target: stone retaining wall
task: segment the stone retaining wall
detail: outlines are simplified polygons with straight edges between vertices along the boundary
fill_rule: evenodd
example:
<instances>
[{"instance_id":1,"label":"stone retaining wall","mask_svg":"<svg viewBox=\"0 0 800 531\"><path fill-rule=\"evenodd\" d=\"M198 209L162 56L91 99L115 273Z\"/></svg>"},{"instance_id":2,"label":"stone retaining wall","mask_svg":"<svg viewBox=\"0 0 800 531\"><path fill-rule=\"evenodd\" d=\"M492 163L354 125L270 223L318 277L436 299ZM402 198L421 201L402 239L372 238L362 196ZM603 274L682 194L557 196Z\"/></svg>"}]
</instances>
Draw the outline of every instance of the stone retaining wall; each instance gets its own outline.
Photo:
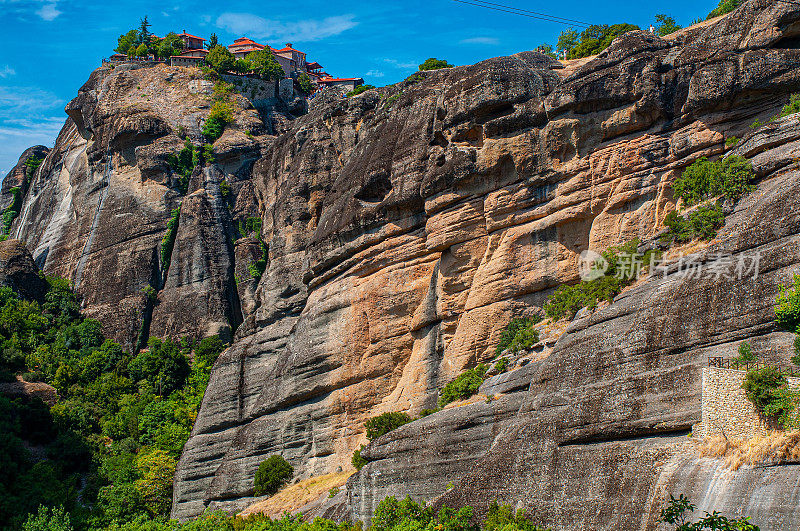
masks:
<instances>
[{"instance_id":1,"label":"stone retaining wall","mask_svg":"<svg viewBox=\"0 0 800 531\"><path fill-rule=\"evenodd\" d=\"M693 436L700 437L723 435L730 439L747 439L759 435L764 435L775 428L757 412L755 406L748 400L742 385L746 376L746 371L708 367L702 369L702 421L694 427ZM791 387L800 387L800 378L787 378Z\"/></svg>"}]
</instances>

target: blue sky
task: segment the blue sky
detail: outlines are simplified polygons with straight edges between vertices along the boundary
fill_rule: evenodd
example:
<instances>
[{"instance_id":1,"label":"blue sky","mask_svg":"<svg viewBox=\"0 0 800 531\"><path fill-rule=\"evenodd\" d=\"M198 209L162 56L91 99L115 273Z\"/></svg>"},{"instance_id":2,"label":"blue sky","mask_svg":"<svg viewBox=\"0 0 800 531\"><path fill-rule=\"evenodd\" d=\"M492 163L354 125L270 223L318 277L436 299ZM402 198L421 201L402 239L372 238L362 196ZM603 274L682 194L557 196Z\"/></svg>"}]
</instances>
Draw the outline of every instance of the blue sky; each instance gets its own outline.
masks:
<instances>
[{"instance_id":1,"label":"blue sky","mask_svg":"<svg viewBox=\"0 0 800 531\"><path fill-rule=\"evenodd\" d=\"M426 0L351 2L304 0L300 2L266 2L262 0L240 0L232 2L165 1L0 0L0 129L0 179L6 175L24 149L37 143L51 146L66 117L63 109L102 58L112 53L118 35L138 25L139 18L147 13L154 33L162 36L169 31L185 31L204 37L215 31L225 45L242 34L274 47L290 41L334 76L363 76L366 82L379 86L394 83L413 73L420 62L433 55L456 64L470 64L488 58L532 49L544 42L555 43L563 25L483 9L447 0ZM647 28L656 13L667 12L683 26L706 14L717 5L716 0L675 0L665 3L580 0L568 2L547 2L535 0L496 0L517 7L600 24L628 22Z\"/></svg>"}]
</instances>

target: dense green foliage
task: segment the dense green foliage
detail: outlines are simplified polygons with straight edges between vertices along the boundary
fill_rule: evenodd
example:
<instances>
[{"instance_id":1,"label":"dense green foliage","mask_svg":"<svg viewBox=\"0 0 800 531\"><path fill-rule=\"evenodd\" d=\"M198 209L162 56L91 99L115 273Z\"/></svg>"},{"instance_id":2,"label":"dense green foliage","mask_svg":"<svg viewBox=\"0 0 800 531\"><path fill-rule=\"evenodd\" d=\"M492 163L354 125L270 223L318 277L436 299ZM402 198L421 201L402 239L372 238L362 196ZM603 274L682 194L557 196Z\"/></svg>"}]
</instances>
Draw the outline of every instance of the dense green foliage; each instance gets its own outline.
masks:
<instances>
[{"instance_id":1,"label":"dense green foliage","mask_svg":"<svg viewBox=\"0 0 800 531\"><path fill-rule=\"evenodd\" d=\"M26 160L25 165L25 182L30 183L33 179L36 172L41 165L45 158L31 157Z\"/></svg>"},{"instance_id":2,"label":"dense green foliage","mask_svg":"<svg viewBox=\"0 0 800 531\"><path fill-rule=\"evenodd\" d=\"M624 287L637 280L639 274L649 268L658 255L652 251L644 253L637 253L639 243L637 239L620 246L612 247L601 253L605 270L598 270L595 278L583 281L574 285L561 285L545 304L544 309L547 316L554 321L564 318L572 319L584 307L594 310L599 302L605 300L611 302L621 291Z\"/></svg>"},{"instance_id":3,"label":"dense green foliage","mask_svg":"<svg viewBox=\"0 0 800 531\"><path fill-rule=\"evenodd\" d=\"M697 507L681 494L678 499L670 495L670 503L661 511L660 521L675 526L675 531L700 531L704 530L715 531L759 531L759 527L749 523L749 517L732 520L716 512L710 514L706 512L700 520L693 522L687 520L686 512L692 513Z\"/></svg>"},{"instance_id":4,"label":"dense green foliage","mask_svg":"<svg viewBox=\"0 0 800 531\"><path fill-rule=\"evenodd\" d=\"M171 263L172 254L176 238L180 214L180 207L172 210L170 219L167 223L165 236L162 239L160 252L163 274L165 277Z\"/></svg>"},{"instance_id":5,"label":"dense green foliage","mask_svg":"<svg viewBox=\"0 0 800 531\"><path fill-rule=\"evenodd\" d=\"M440 408L452 402L469 398L477 392L484 380L488 367L482 363L472 369L468 370L461 374L443 388L440 393L438 403Z\"/></svg>"},{"instance_id":6,"label":"dense green foliage","mask_svg":"<svg viewBox=\"0 0 800 531\"><path fill-rule=\"evenodd\" d=\"M738 355L733 361L735 367L746 366L753 363L757 361L756 357L752 350L752 348L750 344L746 342L742 342L738 348Z\"/></svg>"},{"instance_id":7,"label":"dense green foliage","mask_svg":"<svg viewBox=\"0 0 800 531\"><path fill-rule=\"evenodd\" d=\"M685 217L679 215L677 211L670 212L665 218L664 225L668 228L668 232L661 237L662 241L668 243L686 243L697 239L704 240L710 240L714 238L718 230L724 222L724 216L719 205L700 206Z\"/></svg>"},{"instance_id":8,"label":"dense green foliage","mask_svg":"<svg viewBox=\"0 0 800 531\"><path fill-rule=\"evenodd\" d=\"M539 331L533 328L542 319L518 318L514 318L508 324L501 334L500 340L495 351L496 357L508 348L515 353L528 348L539 341Z\"/></svg>"},{"instance_id":9,"label":"dense green foliage","mask_svg":"<svg viewBox=\"0 0 800 531\"><path fill-rule=\"evenodd\" d=\"M780 292L776 300L774 309L777 326L786 331L797 332L800 325L800 275L794 274L791 286L779 285Z\"/></svg>"},{"instance_id":10,"label":"dense green foliage","mask_svg":"<svg viewBox=\"0 0 800 531\"><path fill-rule=\"evenodd\" d=\"M656 34L663 37L670 34L675 32L681 29L681 26L677 25L674 18L663 14L657 14L655 17L657 22L656 29Z\"/></svg>"},{"instance_id":11,"label":"dense green foliage","mask_svg":"<svg viewBox=\"0 0 800 531\"><path fill-rule=\"evenodd\" d=\"M284 485L292 479L294 472L293 468L281 455L272 455L260 464L254 479L254 492L255 496L271 495L275 493Z\"/></svg>"},{"instance_id":12,"label":"dense green foliage","mask_svg":"<svg viewBox=\"0 0 800 531\"><path fill-rule=\"evenodd\" d=\"M0 398L0 469L8 473L0 474L0 527L18 527L27 520L28 529L39 529L50 524L55 530L68 525L78 529L99 529L138 518L165 518L171 503L175 463L190 432L209 378L210 368L223 346L218 338L205 339L198 344L186 340L179 343L150 339L148 349L132 356L115 343L104 338L99 322L80 317L78 302L65 280L51 278L43 303L22 300L7 288L0 288L0 371L6 375L23 372L26 378L44 381L56 387L60 398L51 408L38 400ZM58 510L35 513L40 505L63 508L70 513L69 523ZM26 446L41 449L30 453ZM188 362L193 349L194 362Z\"/></svg>"},{"instance_id":13,"label":"dense green foliage","mask_svg":"<svg viewBox=\"0 0 800 531\"><path fill-rule=\"evenodd\" d=\"M174 55L180 55L184 48L184 42L178 35L173 32L170 32L162 39L158 43L155 47L155 55L162 59L167 59Z\"/></svg>"},{"instance_id":14,"label":"dense green foliage","mask_svg":"<svg viewBox=\"0 0 800 531\"><path fill-rule=\"evenodd\" d=\"M800 110L800 94L795 93L790 96L790 101L782 109L777 118L780 118L798 113Z\"/></svg>"},{"instance_id":15,"label":"dense green foliage","mask_svg":"<svg viewBox=\"0 0 800 531\"><path fill-rule=\"evenodd\" d=\"M215 142L222 134L226 125L233 122L233 109L231 104L226 101L216 101L213 105L205 122L202 129L202 133L208 140L211 143Z\"/></svg>"},{"instance_id":16,"label":"dense green foliage","mask_svg":"<svg viewBox=\"0 0 800 531\"><path fill-rule=\"evenodd\" d=\"M499 374L501 374L507 371L508 369L509 363L508 359L503 357L498 360L497 361L494 366L494 370Z\"/></svg>"},{"instance_id":17,"label":"dense green foliage","mask_svg":"<svg viewBox=\"0 0 800 531\"><path fill-rule=\"evenodd\" d=\"M433 58L429 58L419 65L419 71L425 71L434 70L446 68L452 68L453 65L444 60Z\"/></svg>"},{"instance_id":18,"label":"dense green foliage","mask_svg":"<svg viewBox=\"0 0 800 531\"><path fill-rule=\"evenodd\" d=\"M437 514L432 507L416 503L409 496L400 501L394 497L387 497L378 506L371 522L370 531L480 531L544 531L544 529L534 524L521 510L516 512L509 505L499 505L496 501L491 504L481 527L473 521L474 509L467 505L457 510L444 505Z\"/></svg>"},{"instance_id":19,"label":"dense green foliage","mask_svg":"<svg viewBox=\"0 0 800 531\"><path fill-rule=\"evenodd\" d=\"M594 25L590 26L580 33L572 29L562 32L559 37L556 49L559 52L566 52L567 59L576 59L598 54L609 46L613 41L617 37L628 32L640 29L638 26L622 23L623 24L605 25Z\"/></svg>"},{"instance_id":20,"label":"dense green foliage","mask_svg":"<svg viewBox=\"0 0 800 531\"><path fill-rule=\"evenodd\" d=\"M784 387L787 383L786 377L777 369L772 367L759 368L748 371L742 386L746 393L748 400L754 404L757 410L763 413L770 409L774 409L774 403L778 397L775 393L777 389Z\"/></svg>"},{"instance_id":21,"label":"dense green foliage","mask_svg":"<svg viewBox=\"0 0 800 531\"><path fill-rule=\"evenodd\" d=\"M369 440L373 440L413 420L409 415L403 412L387 412L369 419L365 423L366 431L366 435Z\"/></svg>"},{"instance_id":22,"label":"dense green foliage","mask_svg":"<svg viewBox=\"0 0 800 531\"><path fill-rule=\"evenodd\" d=\"M53 507L52 509L44 506L40 506L36 514L31 514L22 527L23 531L73 531L69 515L62 506Z\"/></svg>"},{"instance_id":23,"label":"dense green foliage","mask_svg":"<svg viewBox=\"0 0 800 531\"><path fill-rule=\"evenodd\" d=\"M279 80L286 76L283 69L277 61L272 53L267 47L262 50L249 53L244 59L249 66L249 70L254 72L261 78L267 80Z\"/></svg>"},{"instance_id":24,"label":"dense green foliage","mask_svg":"<svg viewBox=\"0 0 800 531\"><path fill-rule=\"evenodd\" d=\"M22 204L22 195L20 187L14 187L9 191L12 195L12 203L3 210L0 231L0 235L7 236L10 232L11 227L14 221L18 217Z\"/></svg>"},{"instance_id":25,"label":"dense green foliage","mask_svg":"<svg viewBox=\"0 0 800 531\"><path fill-rule=\"evenodd\" d=\"M314 88L311 82L310 78L306 73L302 73L298 78L298 84L300 89L302 93L306 95L310 94L314 92Z\"/></svg>"},{"instance_id":26,"label":"dense green foliage","mask_svg":"<svg viewBox=\"0 0 800 531\"><path fill-rule=\"evenodd\" d=\"M219 45L209 50L209 51L205 58L205 62L218 73L223 72L229 72L234 70L236 60L230 51L225 46Z\"/></svg>"},{"instance_id":27,"label":"dense green foliage","mask_svg":"<svg viewBox=\"0 0 800 531\"><path fill-rule=\"evenodd\" d=\"M348 98L356 96L362 93L375 88L375 85L365 84L364 85L360 85L356 87L353 91L348 92L346 95Z\"/></svg>"},{"instance_id":28,"label":"dense green foliage","mask_svg":"<svg viewBox=\"0 0 800 531\"><path fill-rule=\"evenodd\" d=\"M364 450L365 446L361 444L360 448L355 450L351 459L351 463L356 470L360 470L362 467L368 463L367 459L362 456L361 453Z\"/></svg>"},{"instance_id":29,"label":"dense green foliage","mask_svg":"<svg viewBox=\"0 0 800 531\"><path fill-rule=\"evenodd\" d=\"M693 205L708 199L721 196L734 202L754 188L751 182L754 178L754 174L751 163L746 159L740 156L731 156L719 161L710 161L704 157L699 159L686 169L673 185L675 196L684 200L687 205Z\"/></svg>"},{"instance_id":30,"label":"dense green foliage","mask_svg":"<svg viewBox=\"0 0 800 531\"><path fill-rule=\"evenodd\" d=\"M708 14L706 20L720 16L731 12L741 5L742 0L720 0L718 6Z\"/></svg>"}]
</instances>

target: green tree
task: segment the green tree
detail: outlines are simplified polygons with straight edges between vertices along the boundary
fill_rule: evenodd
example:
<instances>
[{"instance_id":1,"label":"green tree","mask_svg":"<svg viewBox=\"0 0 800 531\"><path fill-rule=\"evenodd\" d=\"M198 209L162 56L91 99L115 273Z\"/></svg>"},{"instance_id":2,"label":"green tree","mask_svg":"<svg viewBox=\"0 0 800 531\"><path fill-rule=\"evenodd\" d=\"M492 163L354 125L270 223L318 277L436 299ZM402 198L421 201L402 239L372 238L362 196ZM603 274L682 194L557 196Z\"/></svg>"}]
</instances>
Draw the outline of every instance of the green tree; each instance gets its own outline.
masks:
<instances>
[{"instance_id":1,"label":"green tree","mask_svg":"<svg viewBox=\"0 0 800 531\"><path fill-rule=\"evenodd\" d=\"M283 68L279 64L270 50L266 48L258 51L250 52L245 58L250 65L252 70L263 79L268 80L275 80L282 79L285 75Z\"/></svg>"},{"instance_id":2,"label":"green tree","mask_svg":"<svg viewBox=\"0 0 800 531\"><path fill-rule=\"evenodd\" d=\"M656 33L660 36L665 36L675 32L681 29L681 26L677 25L675 19L664 14L657 14L655 17L657 23L656 28Z\"/></svg>"},{"instance_id":3,"label":"green tree","mask_svg":"<svg viewBox=\"0 0 800 531\"><path fill-rule=\"evenodd\" d=\"M677 499L670 495L670 502L661 512L660 522L667 523L675 526L675 531L700 531L704 530L715 531L759 531L759 527L749 523L749 518L746 517L741 519L731 520L715 511L710 514L706 512L703 518L695 522L688 521L685 512L692 512L697 508L687 500L682 494Z\"/></svg>"},{"instance_id":4,"label":"green tree","mask_svg":"<svg viewBox=\"0 0 800 531\"><path fill-rule=\"evenodd\" d=\"M174 55L180 55L184 47L184 42L178 35L173 32L170 32L162 39L158 43L156 47L156 52L157 56L163 59L166 59Z\"/></svg>"},{"instance_id":5,"label":"green tree","mask_svg":"<svg viewBox=\"0 0 800 531\"><path fill-rule=\"evenodd\" d=\"M576 30L571 28L560 33L555 50L560 54L566 51L568 56L572 49L576 47L579 41L580 33Z\"/></svg>"},{"instance_id":6,"label":"green tree","mask_svg":"<svg viewBox=\"0 0 800 531\"><path fill-rule=\"evenodd\" d=\"M208 40L205 44L206 48L209 50L213 49L215 47L219 44L218 39L218 35L217 37L216 33L211 33Z\"/></svg>"},{"instance_id":7,"label":"green tree","mask_svg":"<svg viewBox=\"0 0 800 531\"><path fill-rule=\"evenodd\" d=\"M786 378L778 369L770 367L766 367L761 369L755 369L748 372L742 387L745 391L748 399L752 402L759 411L763 413L776 399L776 391L785 386L787 382Z\"/></svg>"},{"instance_id":8,"label":"green tree","mask_svg":"<svg viewBox=\"0 0 800 531\"><path fill-rule=\"evenodd\" d=\"M254 482L255 486L254 494L257 496L270 495L274 494L293 477L294 471L293 467L280 455L272 455L266 460L261 462L255 476Z\"/></svg>"},{"instance_id":9,"label":"green tree","mask_svg":"<svg viewBox=\"0 0 800 531\"><path fill-rule=\"evenodd\" d=\"M147 510L154 516L168 516L172 501L173 480L176 464L174 458L161 449L154 449L141 452L137 455L135 465L140 477L134 484Z\"/></svg>"},{"instance_id":10,"label":"green tree","mask_svg":"<svg viewBox=\"0 0 800 531\"><path fill-rule=\"evenodd\" d=\"M218 72L225 72L233 70L235 66L235 58L226 47L219 45L211 49L204 59L212 68Z\"/></svg>"},{"instance_id":11,"label":"green tree","mask_svg":"<svg viewBox=\"0 0 800 531\"><path fill-rule=\"evenodd\" d=\"M39 506L38 511L35 515L31 513L22 526L23 531L73 531L73 527L71 524L69 515L61 505L50 509L44 506Z\"/></svg>"},{"instance_id":12,"label":"green tree","mask_svg":"<svg viewBox=\"0 0 800 531\"><path fill-rule=\"evenodd\" d=\"M298 82L300 89L303 94L307 95L313 93L314 89L309 76L305 73L302 73L298 78Z\"/></svg>"},{"instance_id":13,"label":"green tree","mask_svg":"<svg viewBox=\"0 0 800 531\"><path fill-rule=\"evenodd\" d=\"M146 44L142 43L136 48L135 52L135 56L138 57L146 57L148 54L148 48Z\"/></svg>"},{"instance_id":14,"label":"green tree","mask_svg":"<svg viewBox=\"0 0 800 531\"><path fill-rule=\"evenodd\" d=\"M139 382L147 382L156 394L163 396L167 395L183 386L190 371L188 361L177 344L168 339L163 341L152 337L148 342L148 349L141 352L131 361L128 367L133 380Z\"/></svg>"},{"instance_id":15,"label":"green tree","mask_svg":"<svg viewBox=\"0 0 800 531\"><path fill-rule=\"evenodd\" d=\"M409 415L403 412L387 412L369 419L365 423L367 439L373 440L413 420Z\"/></svg>"},{"instance_id":16,"label":"green tree","mask_svg":"<svg viewBox=\"0 0 800 531\"><path fill-rule=\"evenodd\" d=\"M419 65L419 70L421 71L434 70L453 67L453 65L444 60L433 58L428 58L426 61Z\"/></svg>"},{"instance_id":17,"label":"green tree","mask_svg":"<svg viewBox=\"0 0 800 531\"><path fill-rule=\"evenodd\" d=\"M118 40L118 44L115 50L118 53L127 55L135 53L136 47L138 43L138 30L131 30L126 33L119 36Z\"/></svg>"},{"instance_id":18,"label":"green tree","mask_svg":"<svg viewBox=\"0 0 800 531\"><path fill-rule=\"evenodd\" d=\"M800 326L800 275L795 274L791 285L787 286L783 284L779 285L779 294L776 300L774 308L775 316L778 327L785 331L798 332L798 326Z\"/></svg>"},{"instance_id":19,"label":"green tree","mask_svg":"<svg viewBox=\"0 0 800 531\"><path fill-rule=\"evenodd\" d=\"M740 6L743 0L720 0L718 6L708 14L706 20L720 16L731 12Z\"/></svg>"},{"instance_id":20,"label":"green tree","mask_svg":"<svg viewBox=\"0 0 800 531\"><path fill-rule=\"evenodd\" d=\"M151 34L149 30L151 25L148 21L147 15L145 15L143 19L140 19L140 24L138 32L138 43L149 45L151 41Z\"/></svg>"}]
</instances>

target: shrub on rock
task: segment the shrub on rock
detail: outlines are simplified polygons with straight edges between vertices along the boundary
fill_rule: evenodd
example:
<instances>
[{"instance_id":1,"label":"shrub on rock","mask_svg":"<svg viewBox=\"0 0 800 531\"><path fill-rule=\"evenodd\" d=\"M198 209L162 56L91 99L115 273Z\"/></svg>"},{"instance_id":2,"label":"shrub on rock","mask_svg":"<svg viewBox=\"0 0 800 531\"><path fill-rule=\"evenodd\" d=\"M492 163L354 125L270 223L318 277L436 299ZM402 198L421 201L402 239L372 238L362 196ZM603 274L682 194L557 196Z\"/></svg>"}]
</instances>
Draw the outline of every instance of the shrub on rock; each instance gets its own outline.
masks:
<instances>
[{"instance_id":1,"label":"shrub on rock","mask_svg":"<svg viewBox=\"0 0 800 531\"><path fill-rule=\"evenodd\" d=\"M278 490L292 479L294 472L293 468L281 455L273 455L260 464L255 476L255 495L259 496L275 494Z\"/></svg>"}]
</instances>

